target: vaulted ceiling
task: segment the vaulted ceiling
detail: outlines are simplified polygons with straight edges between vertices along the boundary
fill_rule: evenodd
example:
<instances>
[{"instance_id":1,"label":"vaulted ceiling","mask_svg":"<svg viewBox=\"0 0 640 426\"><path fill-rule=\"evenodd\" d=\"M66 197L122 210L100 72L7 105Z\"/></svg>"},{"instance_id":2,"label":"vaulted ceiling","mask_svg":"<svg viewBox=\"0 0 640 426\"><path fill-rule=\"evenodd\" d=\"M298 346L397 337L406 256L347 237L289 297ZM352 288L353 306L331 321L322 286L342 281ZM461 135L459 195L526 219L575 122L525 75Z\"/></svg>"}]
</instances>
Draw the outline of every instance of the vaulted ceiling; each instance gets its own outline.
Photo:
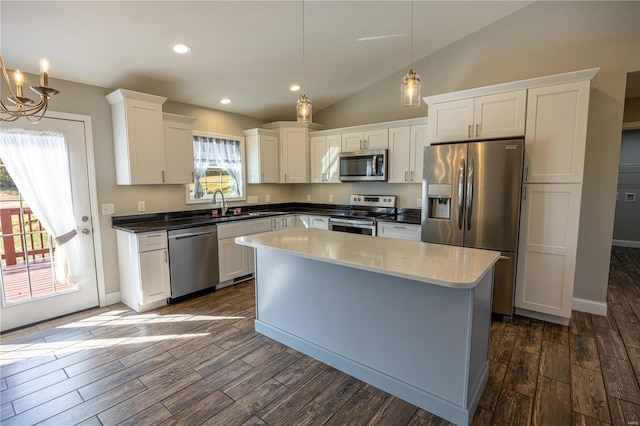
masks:
<instances>
[{"instance_id":1,"label":"vaulted ceiling","mask_svg":"<svg viewBox=\"0 0 640 426\"><path fill-rule=\"evenodd\" d=\"M109 88L124 88L164 96L172 100L269 120L295 119L294 103L299 94L288 91L291 84L302 83L302 1L27 1L1 0L0 5L0 48L7 67L37 74L39 57L46 56L51 63L51 77ZM304 18L305 56L304 91L318 111L393 73L409 69L411 37L411 2L404 0L389 1L306 1ZM416 1L414 5L414 62L431 54L526 6L530 1ZM171 48L175 42L186 42L193 49L188 55L176 55ZM229 105L220 105L223 96L233 99Z\"/></svg>"}]
</instances>

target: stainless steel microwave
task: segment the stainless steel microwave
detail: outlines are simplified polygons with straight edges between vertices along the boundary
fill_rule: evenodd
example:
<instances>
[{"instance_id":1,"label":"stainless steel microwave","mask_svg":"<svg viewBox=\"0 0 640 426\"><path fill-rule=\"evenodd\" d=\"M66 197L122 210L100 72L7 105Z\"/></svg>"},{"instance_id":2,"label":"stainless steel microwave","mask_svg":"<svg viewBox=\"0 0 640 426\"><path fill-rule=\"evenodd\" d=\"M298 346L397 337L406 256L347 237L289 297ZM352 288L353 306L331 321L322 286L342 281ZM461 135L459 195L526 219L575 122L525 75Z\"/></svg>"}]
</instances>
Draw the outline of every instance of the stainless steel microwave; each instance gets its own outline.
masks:
<instances>
[{"instance_id":1,"label":"stainless steel microwave","mask_svg":"<svg viewBox=\"0 0 640 426\"><path fill-rule=\"evenodd\" d=\"M357 181L387 181L387 149L382 150L365 150L353 152L344 152L340 153L339 158L340 181L344 182Z\"/></svg>"}]
</instances>

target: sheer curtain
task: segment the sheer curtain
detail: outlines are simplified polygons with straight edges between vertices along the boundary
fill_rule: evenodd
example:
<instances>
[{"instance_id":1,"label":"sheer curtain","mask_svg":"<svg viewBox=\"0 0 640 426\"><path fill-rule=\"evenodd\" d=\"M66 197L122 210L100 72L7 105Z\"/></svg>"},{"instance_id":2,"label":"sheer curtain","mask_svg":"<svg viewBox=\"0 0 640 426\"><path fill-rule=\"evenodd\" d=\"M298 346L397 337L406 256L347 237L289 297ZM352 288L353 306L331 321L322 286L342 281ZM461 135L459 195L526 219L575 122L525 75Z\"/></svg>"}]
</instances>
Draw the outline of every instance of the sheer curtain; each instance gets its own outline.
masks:
<instances>
[{"instance_id":1,"label":"sheer curtain","mask_svg":"<svg viewBox=\"0 0 640 426\"><path fill-rule=\"evenodd\" d=\"M8 172L32 210L57 243L55 254L56 268L57 281L74 283L79 281L84 273L81 249L75 226L67 144L63 133L33 131L22 129L0 129L0 156Z\"/></svg>"},{"instance_id":2,"label":"sheer curtain","mask_svg":"<svg viewBox=\"0 0 640 426\"><path fill-rule=\"evenodd\" d=\"M194 198L202 198L204 195L199 180L204 174L209 166L223 167L236 182L235 195L241 195L240 192L243 185L242 160L239 141L199 136L194 136L194 173L196 181L194 185Z\"/></svg>"}]
</instances>

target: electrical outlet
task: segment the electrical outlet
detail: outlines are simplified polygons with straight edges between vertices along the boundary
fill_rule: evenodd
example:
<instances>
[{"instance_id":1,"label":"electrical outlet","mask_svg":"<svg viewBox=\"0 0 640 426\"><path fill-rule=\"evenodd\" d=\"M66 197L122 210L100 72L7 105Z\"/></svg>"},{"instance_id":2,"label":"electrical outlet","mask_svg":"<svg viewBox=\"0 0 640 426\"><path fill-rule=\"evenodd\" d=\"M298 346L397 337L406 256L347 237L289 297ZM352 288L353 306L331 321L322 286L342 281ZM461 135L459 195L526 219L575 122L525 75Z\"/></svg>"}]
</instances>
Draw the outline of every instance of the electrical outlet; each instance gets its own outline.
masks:
<instances>
[{"instance_id":1,"label":"electrical outlet","mask_svg":"<svg viewBox=\"0 0 640 426\"><path fill-rule=\"evenodd\" d=\"M144 212L146 210L145 201L138 201L138 212Z\"/></svg>"},{"instance_id":2,"label":"electrical outlet","mask_svg":"<svg viewBox=\"0 0 640 426\"><path fill-rule=\"evenodd\" d=\"M271 195L267 195L265 196L266 202L267 203L269 203L271 199L270 196Z\"/></svg>"},{"instance_id":3,"label":"electrical outlet","mask_svg":"<svg viewBox=\"0 0 640 426\"><path fill-rule=\"evenodd\" d=\"M416 202L417 207L422 207L422 198L420 197L417 198L417 204Z\"/></svg>"},{"instance_id":4,"label":"electrical outlet","mask_svg":"<svg viewBox=\"0 0 640 426\"><path fill-rule=\"evenodd\" d=\"M312 195L308 194L306 196L306 201L309 202L311 201L311 196Z\"/></svg>"},{"instance_id":5,"label":"electrical outlet","mask_svg":"<svg viewBox=\"0 0 640 426\"><path fill-rule=\"evenodd\" d=\"M108 203L106 204L102 204L101 206L102 214L105 215L111 215L115 213L115 208L114 203Z\"/></svg>"},{"instance_id":6,"label":"electrical outlet","mask_svg":"<svg viewBox=\"0 0 640 426\"><path fill-rule=\"evenodd\" d=\"M334 198L332 194L330 194L329 197L329 201L330 203L334 202Z\"/></svg>"}]
</instances>

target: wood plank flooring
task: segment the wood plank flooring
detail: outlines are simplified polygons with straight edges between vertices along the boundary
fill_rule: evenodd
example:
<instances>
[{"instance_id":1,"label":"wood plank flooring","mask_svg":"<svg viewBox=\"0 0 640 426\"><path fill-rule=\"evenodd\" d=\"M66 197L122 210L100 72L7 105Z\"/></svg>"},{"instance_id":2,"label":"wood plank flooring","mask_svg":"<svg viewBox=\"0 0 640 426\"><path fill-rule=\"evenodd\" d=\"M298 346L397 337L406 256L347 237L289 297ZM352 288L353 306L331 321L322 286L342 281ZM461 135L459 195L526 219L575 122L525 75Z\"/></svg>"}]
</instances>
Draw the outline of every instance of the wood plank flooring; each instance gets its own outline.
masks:
<instances>
[{"instance_id":1,"label":"wood plank flooring","mask_svg":"<svg viewBox=\"0 0 640 426\"><path fill-rule=\"evenodd\" d=\"M254 287L252 281L140 315L120 304L79 313L2 335L0 349L0 422L4 425L157 425L449 425L444 420L254 332ZM608 297L609 315L605 318L575 311L568 327L517 317L512 323L492 322L490 349L490 376L472 424L477 425L638 425L640 418L640 249L613 248Z\"/></svg>"}]
</instances>

